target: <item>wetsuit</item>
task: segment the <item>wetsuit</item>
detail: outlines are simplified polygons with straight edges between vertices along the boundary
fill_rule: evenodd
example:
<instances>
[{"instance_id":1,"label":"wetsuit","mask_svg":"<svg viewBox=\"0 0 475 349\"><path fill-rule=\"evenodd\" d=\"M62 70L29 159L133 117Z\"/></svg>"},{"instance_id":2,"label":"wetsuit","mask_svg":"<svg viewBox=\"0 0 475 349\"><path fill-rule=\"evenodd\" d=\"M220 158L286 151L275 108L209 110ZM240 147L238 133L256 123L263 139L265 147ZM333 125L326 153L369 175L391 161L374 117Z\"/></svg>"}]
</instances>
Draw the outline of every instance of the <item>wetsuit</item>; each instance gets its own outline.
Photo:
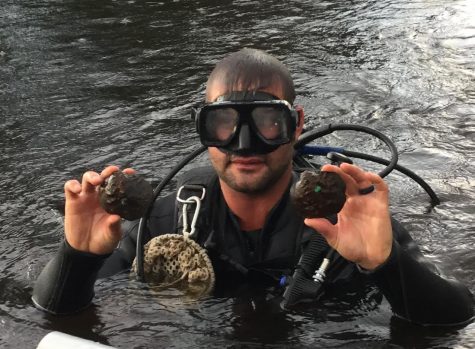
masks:
<instances>
[{"instance_id":1,"label":"wetsuit","mask_svg":"<svg viewBox=\"0 0 475 349\"><path fill-rule=\"evenodd\" d=\"M262 283L263 287L276 286L282 275L290 275L311 239L321 239L321 259L325 256L329 247L321 236L305 225L290 203L289 194L285 194L268 215L263 229L259 232L241 232L236 218L229 209L222 195L217 177L210 168L195 170L183 177L181 184L203 184L207 190L197 226L198 230L197 242L208 250L216 275L216 292L223 292L244 283ZM398 316L412 322L427 325L457 325L469 322L473 316L473 299L469 290L457 281L446 279L438 275L434 267L427 262L406 230L394 219L392 223L394 237L392 251L387 261L372 272L362 270L353 263L345 260L340 256L330 266L323 289L319 296L331 295L332 291L345 289L345 285L359 284L363 281L377 286L388 300L394 313ZM33 295L34 304L49 313L62 314L76 312L91 304L94 294L94 283L97 277L105 277L130 268L135 255L138 221L125 223L123 227L125 234L117 249L111 255L101 256L75 250L64 241L55 257L46 266L37 280ZM155 201L145 232L144 244L156 235L181 232L180 208L176 205L175 194Z\"/></svg>"}]
</instances>

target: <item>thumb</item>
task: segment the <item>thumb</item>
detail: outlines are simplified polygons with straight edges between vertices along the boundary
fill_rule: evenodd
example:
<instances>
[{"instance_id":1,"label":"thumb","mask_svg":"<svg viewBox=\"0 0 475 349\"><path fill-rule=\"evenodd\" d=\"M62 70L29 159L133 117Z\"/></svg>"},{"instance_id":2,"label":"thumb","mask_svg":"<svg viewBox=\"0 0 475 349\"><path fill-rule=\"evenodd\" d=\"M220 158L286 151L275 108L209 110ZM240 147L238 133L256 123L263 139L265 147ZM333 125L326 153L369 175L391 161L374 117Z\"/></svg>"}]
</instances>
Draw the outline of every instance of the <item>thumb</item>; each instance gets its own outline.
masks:
<instances>
[{"instance_id":1,"label":"thumb","mask_svg":"<svg viewBox=\"0 0 475 349\"><path fill-rule=\"evenodd\" d=\"M336 242L337 233L339 229L328 220L324 218L307 218L304 220L304 224L305 224L315 230L323 236L331 246L334 246L334 242Z\"/></svg>"},{"instance_id":2,"label":"thumb","mask_svg":"<svg viewBox=\"0 0 475 349\"><path fill-rule=\"evenodd\" d=\"M121 227L121 217L118 215L110 215L107 219L107 223L109 227L110 235L111 240L116 240L116 241L120 240L122 234Z\"/></svg>"}]
</instances>

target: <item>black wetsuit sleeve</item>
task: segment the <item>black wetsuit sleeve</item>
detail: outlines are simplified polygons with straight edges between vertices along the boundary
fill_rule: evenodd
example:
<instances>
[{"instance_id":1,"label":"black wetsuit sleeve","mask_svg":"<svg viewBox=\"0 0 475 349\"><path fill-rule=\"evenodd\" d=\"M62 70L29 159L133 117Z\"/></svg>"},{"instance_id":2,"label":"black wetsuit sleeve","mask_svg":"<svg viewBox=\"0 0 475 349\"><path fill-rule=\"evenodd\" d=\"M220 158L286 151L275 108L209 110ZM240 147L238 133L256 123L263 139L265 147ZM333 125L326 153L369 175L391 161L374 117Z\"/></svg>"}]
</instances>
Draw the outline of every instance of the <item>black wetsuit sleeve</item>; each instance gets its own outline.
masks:
<instances>
[{"instance_id":1,"label":"black wetsuit sleeve","mask_svg":"<svg viewBox=\"0 0 475 349\"><path fill-rule=\"evenodd\" d=\"M140 221L122 221L122 228L124 236L112 254L104 255L96 255L75 250L65 240L61 245L56 255L45 267L36 281L33 293L32 300L37 307L52 314L65 314L77 312L91 304L94 294L94 286L96 279L113 275L130 268L135 257L138 226ZM148 224L144 230L144 244L152 238L150 231L154 230L154 236L172 232L175 219L174 195L170 195L155 202Z\"/></svg>"},{"instance_id":2,"label":"black wetsuit sleeve","mask_svg":"<svg viewBox=\"0 0 475 349\"><path fill-rule=\"evenodd\" d=\"M370 274L376 284L381 290L391 305L393 311L396 315L414 323L425 325L460 325L471 321L474 315L474 306L473 297L469 290L460 282L440 276L432 265L426 261L416 244L404 228L397 222L393 220L393 230L395 238L393 244L391 254L385 264Z\"/></svg>"},{"instance_id":3,"label":"black wetsuit sleeve","mask_svg":"<svg viewBox=\"0 0 475 349\"><path fill-rule=\"evenodd\" d=\"M88 306L91 302L94 295L94 284L99 270L109 255L98 255L82 252L74 249L64 240L56 255L44 268L36 282L33 293L32 300L37 307L52 314L66 314L76 312Z\"/></svg>"},{"instance_id":4,"label":"black wetsuit sleeve","mask_svg":"<svg viewBox=\"0 0 475 349\"><path fill-rule=\"evenodd\" d=\"M122 225L125 232L124 237L112 254L102 255L97 255L76 250L69 245L65 239L61 245L56 255L44 268L36 282L33 293L32 300L37 307L52 314L65 314L79 311L91 304L94 294L94 286L96 279L113 275L125 270L129 269L135 256L136 237L138 221L124 221Z\"/></svg>"}]
</instances>

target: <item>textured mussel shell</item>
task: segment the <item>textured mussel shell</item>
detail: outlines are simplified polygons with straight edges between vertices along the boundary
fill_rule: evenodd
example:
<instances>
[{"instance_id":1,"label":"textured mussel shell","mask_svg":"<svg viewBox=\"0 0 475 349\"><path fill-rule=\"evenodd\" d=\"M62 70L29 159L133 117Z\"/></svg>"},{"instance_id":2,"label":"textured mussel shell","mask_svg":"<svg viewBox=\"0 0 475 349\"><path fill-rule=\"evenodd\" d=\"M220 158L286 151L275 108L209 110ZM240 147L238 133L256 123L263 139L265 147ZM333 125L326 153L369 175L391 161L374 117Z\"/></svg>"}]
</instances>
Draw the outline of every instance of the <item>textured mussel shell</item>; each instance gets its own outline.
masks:
<instances>
[{"instance_id":1,"label":"textured mussel shell","mask_svg":"<svg viewBox=\"0 0 475 349\"><path fill-rule=\"evenodd\" d=\"M100 203L104 210L111 214L116 214L127 220L135 220L141 218L146 212L153 198L153 189L149 183L142 177L136 174L124 174L123 172L117 171L110 176L99 189L99 197Z\"/></svg>"},{"instance_id":2,"label":"textured mussel shell","mask_svg":"<svg viewBox=\"0 0 475 349\"><path fill-rule=\"evenodd\" d=\"M304 171L301 175L299 181L292 187L291 194L291 198L294 205L298 212L304 217L312 218L323 217L327 217L338 213L342 208L346 200L345 190L346 192L346 185L339 175L333 172L318 172Z\"/></svg>"}]
</instances>

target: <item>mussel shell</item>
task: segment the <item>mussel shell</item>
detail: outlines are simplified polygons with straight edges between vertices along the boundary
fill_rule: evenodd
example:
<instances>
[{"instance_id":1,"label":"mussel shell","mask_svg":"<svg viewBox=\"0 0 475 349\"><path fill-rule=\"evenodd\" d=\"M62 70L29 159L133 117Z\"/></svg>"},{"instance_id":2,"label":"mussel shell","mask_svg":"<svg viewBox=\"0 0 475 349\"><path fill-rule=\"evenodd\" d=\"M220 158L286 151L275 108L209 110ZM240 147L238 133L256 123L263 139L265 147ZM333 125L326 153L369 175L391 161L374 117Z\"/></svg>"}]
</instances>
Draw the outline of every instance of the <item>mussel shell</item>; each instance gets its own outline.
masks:
<instances>
[{"instance_id":1,"label":"mussel shell","mask_svg":"<svg viewBox=\"0 0 475 349\"><path fill-rule=\"evenodd\" d=\"M117 171L108 178L99 189L99 197L100 203L104 210L111 214L116 214L127 220L135 220L141 218L146 212L153 198L153 188L142 176L135 174L124 174L123 172Z\"/></svg>"},{"instance_id":2,"label":"mussel shell","mask_svg":"<svg viewBox=\"0 0 475 349\"><path fill-rule=\"evenodd\" d=\"M312 218L323 217L327 217L335 214L339 212L345 204L346 198L345 192L346 190L346 185L339 175L333 172L318 172L304 171L301 175L299 181L291 188L291 199L298 212L304 217Z\"/></svg>"}]
</instances>

